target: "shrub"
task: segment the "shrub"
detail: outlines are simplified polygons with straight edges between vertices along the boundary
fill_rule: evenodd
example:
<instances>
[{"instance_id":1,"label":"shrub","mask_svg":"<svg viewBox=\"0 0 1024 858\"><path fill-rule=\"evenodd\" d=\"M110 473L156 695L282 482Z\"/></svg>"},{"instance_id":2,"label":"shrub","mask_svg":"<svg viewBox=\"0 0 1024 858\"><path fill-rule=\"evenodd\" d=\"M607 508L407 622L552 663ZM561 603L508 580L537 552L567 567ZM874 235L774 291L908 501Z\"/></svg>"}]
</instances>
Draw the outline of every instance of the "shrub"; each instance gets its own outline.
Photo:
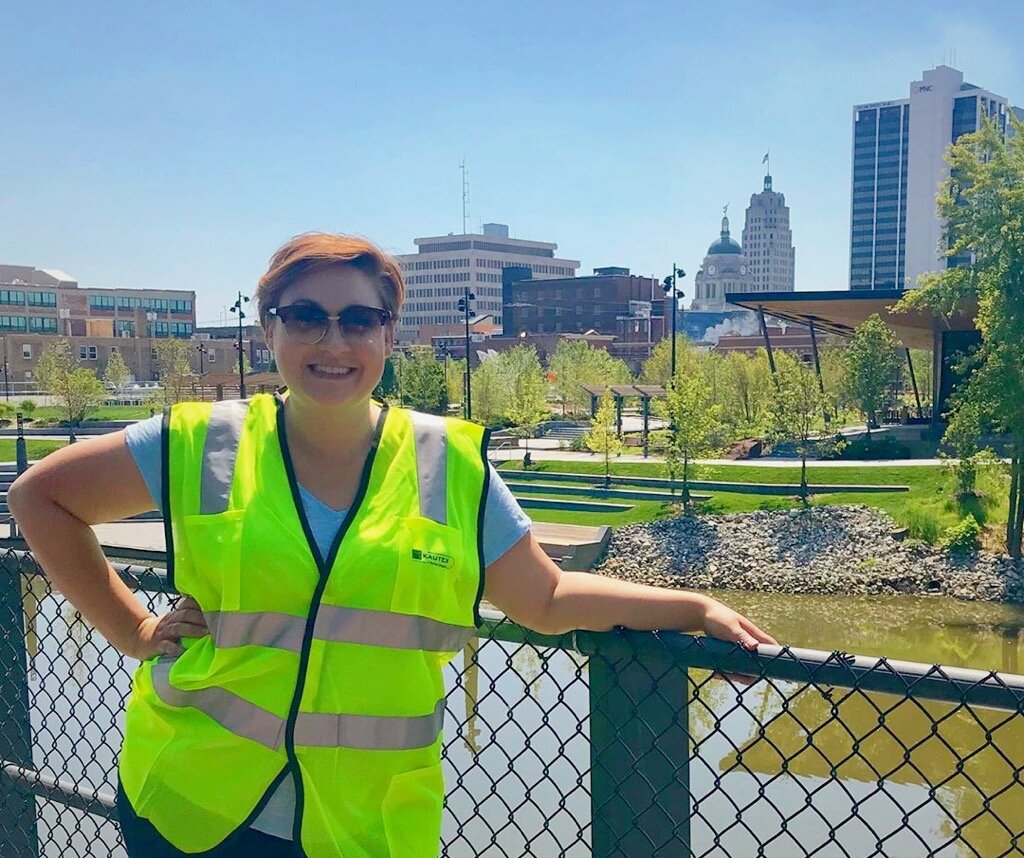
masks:
<instances>
[{"instance_id":1,"label":"shrub","mask_svg":"<svg viewBox=\"0 0 1024 858\"><path fill-rule=\"evenodd\" d=\"M27 417L31 417L37 406L34 400L28 399L24 399L17 405L17 410Z\"/></svg>"},{"instance_id":2,"label":"shrub","mask_svg":"<svg viewBox=\"0 0 1024 858\"><path fill-rule=\"evenodd\" d=\"M980 541L981 527L973 515L968 513L957 525L947 528L944 535L943 543L948 550L961 552L977 550Z\"/></svg>"},{"instance_id":3,"label":"shrub","mask_svg":"<svg viewBox=\"0 0 1024 858\"><path fill-rule=\"evenodd\" d=\"M940 530L938 521L930 511L917 507L909 506L904 517L909 537L931 544L938 542Z\"/></svg>"},{"instance_id":4,"label":"shrub","mask_svg":"<svg viewBox=\"0 0 1024 858\"><path fill-rule=\"evenodd\" d=\"M829 456L826 452L825 458L837 458L845 460L869 460L873 459L882 460L911 458L911 450L909 446L891 437L886 437L879 439L860 438L849 441L838 449L835 456Z\"/></svg>"}]
</instances>

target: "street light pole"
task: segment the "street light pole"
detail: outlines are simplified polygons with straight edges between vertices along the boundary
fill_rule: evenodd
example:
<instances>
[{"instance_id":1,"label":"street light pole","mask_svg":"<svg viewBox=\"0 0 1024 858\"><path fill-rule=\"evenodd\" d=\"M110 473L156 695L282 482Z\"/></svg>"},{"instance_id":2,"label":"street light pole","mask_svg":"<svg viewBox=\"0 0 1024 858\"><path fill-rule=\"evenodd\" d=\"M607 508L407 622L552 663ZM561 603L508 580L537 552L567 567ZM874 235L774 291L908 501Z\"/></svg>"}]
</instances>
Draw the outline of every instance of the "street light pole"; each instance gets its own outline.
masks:
<instances>
[{"instance_id":1,"label":"street light pole","mask_svg":"<svg viewBox=\"0 0 1024 858\"><path fill-rule=\"evenodd\" d=\"M457 309L464 314L465 333L464 337L466 366L465 373L465 392L464 415L466 420L471 420L471 382L470 359L470 318L476 314L472 311L470 302L475 299L475 294L469 291L468 285L464 290L464 297L458 301Z\"/></svg>"},{"instance_id":2,"label":"street light pole","mask_svg":"<svg viewBox=\"0 0 1024 858\"><path fill-rule=\"evenodd\" d=\"M237 313L238 317L238 322L236 348L238 353L239 390L241 399L247 399L244 375L243 329L243 319L247 317L243 309L244 304L249 302L250 299L239 291L235 304L231 306L231 312Z\"/></svg>"},{"instance_id":3,"label":"street light pole","mask_svg":"<svg viewBox=\"0 0 1024 858\"><path fill-rule=\"evenodd\" d=\"M673 263L672 273L664 278L662 287L665 294L671 296L670 304L671 310L671 335L670 384L674 385L676 370L676 351L678 300L678 279L685 277L685 272Z\"/></svg>"}]
</instances>

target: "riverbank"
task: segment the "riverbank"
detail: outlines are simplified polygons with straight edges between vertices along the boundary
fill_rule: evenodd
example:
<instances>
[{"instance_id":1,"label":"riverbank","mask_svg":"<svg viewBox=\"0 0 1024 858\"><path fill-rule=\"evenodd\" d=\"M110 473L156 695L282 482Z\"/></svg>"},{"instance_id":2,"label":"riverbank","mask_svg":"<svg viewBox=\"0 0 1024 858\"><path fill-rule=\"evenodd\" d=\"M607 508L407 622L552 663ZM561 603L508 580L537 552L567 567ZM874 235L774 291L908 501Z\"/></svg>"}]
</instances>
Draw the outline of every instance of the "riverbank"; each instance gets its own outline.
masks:
<instances>
[{"instance_id":1,"label":"riverbank","mask_svg":"<svg viewBox=\"0 0 1024 858\"><path fill-rule=\"evenodd\" d=\"M606 553L594 572L652 585L685 588L844 595L942 595L968 600L1024 603L1024 563L987 552L955 553L914 540L901 539L895 521L881 510L859 505L816 507L805 510L777 510L710 516L684 516L616 528Z\"/></svg>"}]
</instances>

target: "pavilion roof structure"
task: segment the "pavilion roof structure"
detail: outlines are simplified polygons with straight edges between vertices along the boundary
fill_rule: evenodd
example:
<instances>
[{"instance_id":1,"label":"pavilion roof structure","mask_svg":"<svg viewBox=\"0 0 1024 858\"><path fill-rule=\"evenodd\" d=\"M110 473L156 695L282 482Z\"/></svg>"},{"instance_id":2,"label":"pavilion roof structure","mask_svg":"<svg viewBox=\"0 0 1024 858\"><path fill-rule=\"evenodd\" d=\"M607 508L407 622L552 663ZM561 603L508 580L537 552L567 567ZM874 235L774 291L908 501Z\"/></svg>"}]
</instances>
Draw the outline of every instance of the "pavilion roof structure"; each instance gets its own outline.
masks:
<instances>
[{"instance_id":1,"label":"pavilion roof structure","mask_svg":"<svg viewBox=\"0 0 1024 858\"><path fill-rule=\"evenodd\" d=\"M928 309L896 312L892 309L907 290L889 290L729 293L724 297L729 304L802 325L814 324L815 329L849 338L856 328L874 314L878 314L905 348L932 350L935 331L974 331L977 306L973 301L966 303L950 318Z\"/></svg>"},{"instance_id":2,"label":"pavilion roof structure","mask_svg":"<svg viewBox=\"0 0 1024 858\"><path fill-rule=\"evenodd\" d=\"M606 386L590 386L584 385L583 389L592 396L601 397L609 392L618 397L638 397L646 399L666 396L665 388L660 385L626 384L617 384Z\"/></svg>"}]
</instances>

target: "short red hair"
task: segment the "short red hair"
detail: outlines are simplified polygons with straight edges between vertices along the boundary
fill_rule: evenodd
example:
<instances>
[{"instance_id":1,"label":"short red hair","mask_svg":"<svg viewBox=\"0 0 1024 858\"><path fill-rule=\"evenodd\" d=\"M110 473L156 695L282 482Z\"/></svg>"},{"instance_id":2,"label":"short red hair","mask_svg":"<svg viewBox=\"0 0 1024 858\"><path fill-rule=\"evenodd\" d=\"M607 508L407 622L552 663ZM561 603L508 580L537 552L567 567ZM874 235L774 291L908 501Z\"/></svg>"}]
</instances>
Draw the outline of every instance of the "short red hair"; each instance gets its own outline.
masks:
<instances>
[{"instance_id":1,"label":"short red hair","mask_svg":"<svg viewBox=\"0 0 1024 858\"><path fill-rule=\"evenodd\" d=\"M306 274L332 267L351 267L361 271L379 284L379 293L385 307L396 320L405 297L405 286L400 266L395 259L369 240L356 236L318 232L311 232L295 236L274 253L270 261L268 270L259 280L256 295L259 318L265 327L268 323L267 309L275 306L286 288Z\"/></svg>"}]
</instances>

